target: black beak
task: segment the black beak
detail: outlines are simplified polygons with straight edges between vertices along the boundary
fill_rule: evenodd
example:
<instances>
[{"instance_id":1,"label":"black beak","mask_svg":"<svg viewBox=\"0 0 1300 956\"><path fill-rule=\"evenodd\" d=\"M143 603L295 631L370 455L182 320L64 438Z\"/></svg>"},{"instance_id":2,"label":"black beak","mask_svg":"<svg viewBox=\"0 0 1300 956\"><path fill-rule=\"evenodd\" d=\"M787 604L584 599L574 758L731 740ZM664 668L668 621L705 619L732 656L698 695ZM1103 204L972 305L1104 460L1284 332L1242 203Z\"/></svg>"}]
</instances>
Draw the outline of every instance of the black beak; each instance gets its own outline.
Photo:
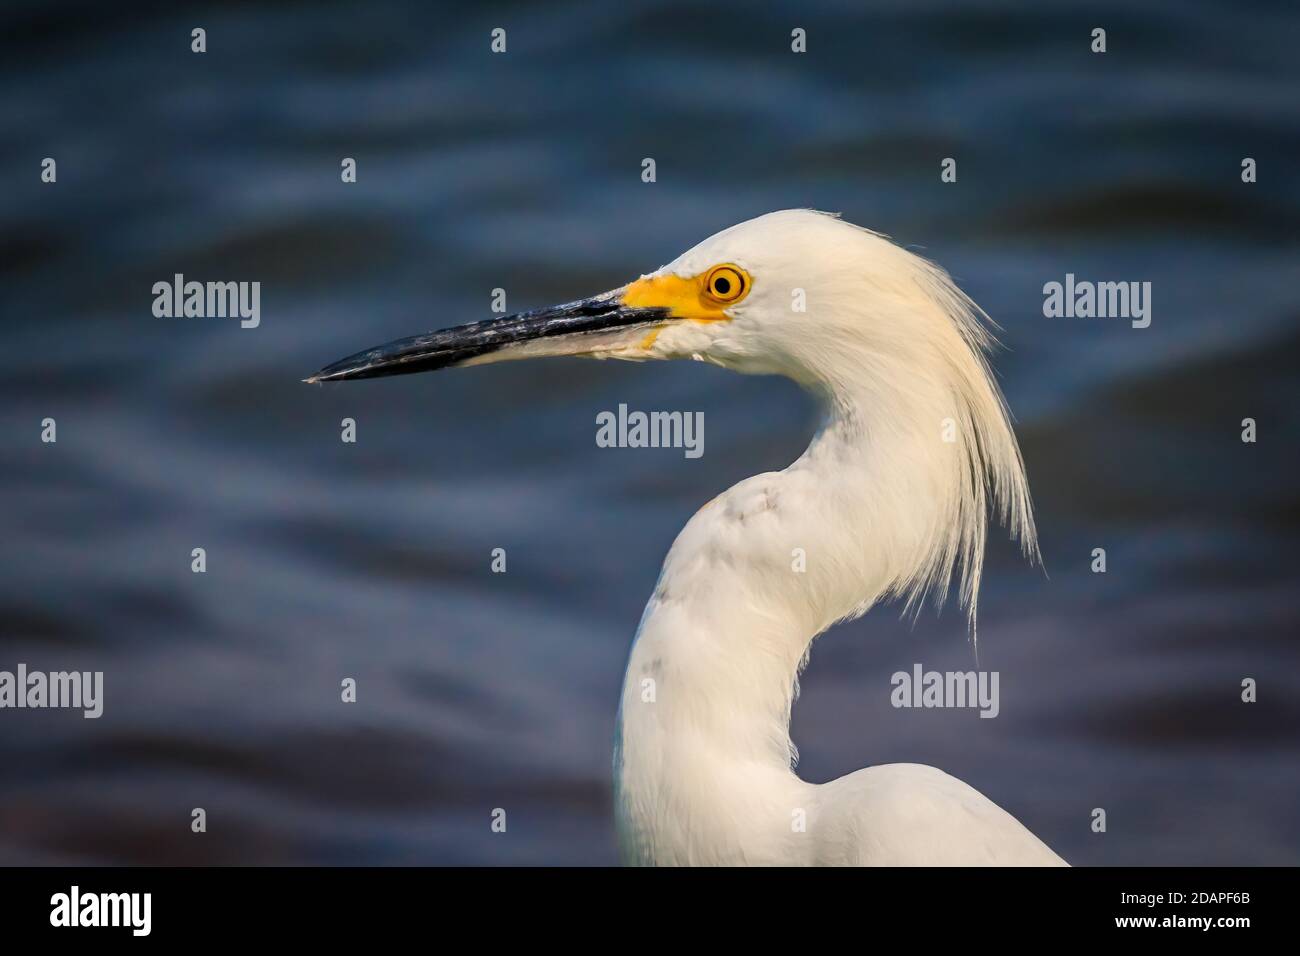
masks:
<instances>
[{"instance_id":1,"label":"black beak","mask_svg":"<svg viewBox=\"0 0 1300 956\"><path fill-rule=\"evenodd\" d=\"M397 340L355 354L327 366L304 381L310 383L351 380L422 372L469 364L535 356L590 354L609 340L609 333L651 326L668 320L669 310L661 308L632 308L621 303L622 289L572 303L486 320Z\"/></svg>"}]
</instances>

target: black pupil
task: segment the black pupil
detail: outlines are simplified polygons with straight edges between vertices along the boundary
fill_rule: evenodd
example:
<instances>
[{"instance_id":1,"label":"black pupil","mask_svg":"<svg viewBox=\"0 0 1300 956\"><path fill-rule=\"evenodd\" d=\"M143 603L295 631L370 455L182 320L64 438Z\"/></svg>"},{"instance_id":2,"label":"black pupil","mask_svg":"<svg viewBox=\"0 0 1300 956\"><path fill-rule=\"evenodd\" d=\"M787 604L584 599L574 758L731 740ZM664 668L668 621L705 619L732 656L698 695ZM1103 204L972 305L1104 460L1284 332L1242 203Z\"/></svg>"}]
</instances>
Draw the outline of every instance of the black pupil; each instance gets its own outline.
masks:
<instances>
[{"instance_id":1,"label":"black pupil","mask_svg":"<svg viewBox=\"0 0 1300 956\"><path fill-rule=\"evenodd\" d=\"M718 294L725 295L729 293L731 288L731 283L726 277L716 277L714 284L715 290Z\"/></svg>"}]
</instances>

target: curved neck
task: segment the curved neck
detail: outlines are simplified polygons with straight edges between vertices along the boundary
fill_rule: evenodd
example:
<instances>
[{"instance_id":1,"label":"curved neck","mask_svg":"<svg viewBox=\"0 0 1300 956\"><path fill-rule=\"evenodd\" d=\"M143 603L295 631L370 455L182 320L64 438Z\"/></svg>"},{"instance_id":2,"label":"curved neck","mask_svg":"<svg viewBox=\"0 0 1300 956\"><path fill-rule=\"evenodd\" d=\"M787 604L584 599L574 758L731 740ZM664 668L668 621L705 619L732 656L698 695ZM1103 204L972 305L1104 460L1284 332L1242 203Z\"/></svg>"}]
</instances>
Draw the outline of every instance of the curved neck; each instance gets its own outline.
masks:
<instances>
[{"instance_id":1,"label":"curved neck","mask_svg":"<svg viewBox=\"0 0 1300 956\"><path fill-rule=\"evenodd\" d=\"M621 841L631 861L663 863L793 863L810 851L798 828L800 812L808 813L812 788L794 776L789 724L799 673L814 637L835 621L864 611L896 580L900 569L888 557L911 552L920 528L936 519L932 507L896 508L899 498L934 500L918 476L887 474L881 464L916 460L918 442L932 441L895 422L875 420L870 402L839 397L806 453L785 471L747 478L696 513L673 545L631 651L621 702L615 772Z\"/></svg>"}]
</instances>

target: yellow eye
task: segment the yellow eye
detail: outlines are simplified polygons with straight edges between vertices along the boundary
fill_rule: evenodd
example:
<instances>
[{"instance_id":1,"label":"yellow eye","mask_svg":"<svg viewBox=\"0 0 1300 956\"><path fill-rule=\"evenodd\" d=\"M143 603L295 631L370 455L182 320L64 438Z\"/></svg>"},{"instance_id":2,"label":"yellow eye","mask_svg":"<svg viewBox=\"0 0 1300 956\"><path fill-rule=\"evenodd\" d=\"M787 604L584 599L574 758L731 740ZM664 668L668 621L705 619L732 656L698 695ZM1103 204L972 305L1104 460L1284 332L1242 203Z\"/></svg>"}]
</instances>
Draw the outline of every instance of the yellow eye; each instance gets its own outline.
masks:
<instances>
[{"instance_id":1,"label":"yellow eye","mask_svg":"<svg viewBox=\"0 0 1300 956\"><path fill-rule=\"evenodd\" d=\"M720 265L709 271L705 284L706 293L713 299L720 302L729 303L737 301L745 295L748 289L748 280L744 272L737 267L729 265Z\"/></svg>"}]
</instances>

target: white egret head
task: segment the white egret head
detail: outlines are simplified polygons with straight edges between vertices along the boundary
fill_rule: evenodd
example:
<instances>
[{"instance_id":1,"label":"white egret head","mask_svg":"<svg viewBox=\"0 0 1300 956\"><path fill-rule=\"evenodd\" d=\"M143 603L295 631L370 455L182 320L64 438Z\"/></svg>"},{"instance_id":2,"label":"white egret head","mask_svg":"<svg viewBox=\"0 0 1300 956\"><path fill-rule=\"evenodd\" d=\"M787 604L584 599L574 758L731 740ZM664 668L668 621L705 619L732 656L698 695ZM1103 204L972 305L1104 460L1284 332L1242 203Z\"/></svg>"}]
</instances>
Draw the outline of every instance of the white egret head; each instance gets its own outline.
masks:
<instances>
[{"instance_id":1,"label":"white egret head","mask_svg":"<svg viewBox=\"0 0 1300 956\"><path fill-rule=\"evenodd\" d=\"M934 587L941 598L954 568L960 567L962 598L972 610L978 587L989 499L1029 555L1035 553L1035 535L1027 483L1008 413L984 356L992 344L984 313L938 267L870 231L812 210L787 210L764 215L715 234L656 271L609 292L562 305L428 333L357 353L317 372L308 382L342 381L541 356L568 355L638 361L683 358L705 361L742 372L785 375L824 397L841 424L900 460L891 463L905 481L878 489L900 516L897 547L907 552L889 589L915 603Z\"/></svg>"}]
</instances>

